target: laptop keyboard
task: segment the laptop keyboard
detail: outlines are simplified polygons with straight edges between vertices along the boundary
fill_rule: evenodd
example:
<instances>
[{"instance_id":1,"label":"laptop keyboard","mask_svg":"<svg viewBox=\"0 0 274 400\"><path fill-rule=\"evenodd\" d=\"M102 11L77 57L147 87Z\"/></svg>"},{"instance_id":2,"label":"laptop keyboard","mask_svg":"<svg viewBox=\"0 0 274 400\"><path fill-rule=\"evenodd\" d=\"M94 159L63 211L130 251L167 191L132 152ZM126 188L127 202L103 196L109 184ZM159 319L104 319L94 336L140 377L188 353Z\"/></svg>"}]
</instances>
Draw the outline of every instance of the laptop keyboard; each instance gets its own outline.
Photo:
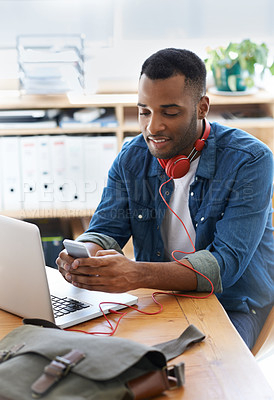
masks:
<instances>
[{"instance_id":1,"label":"laptop keyboard","mask_svg":"<svg viewBox=\"0 0 274 400\"><path fill-rule=\"evenodd\" d=\"M55 318L60 317L73 312L78 311L82 309L87 308L91 306L91 304L90 304L66 297L62 298L52 295L51 294L51 299L52 303L54 316Z\"/></svg>"}]
</instances>

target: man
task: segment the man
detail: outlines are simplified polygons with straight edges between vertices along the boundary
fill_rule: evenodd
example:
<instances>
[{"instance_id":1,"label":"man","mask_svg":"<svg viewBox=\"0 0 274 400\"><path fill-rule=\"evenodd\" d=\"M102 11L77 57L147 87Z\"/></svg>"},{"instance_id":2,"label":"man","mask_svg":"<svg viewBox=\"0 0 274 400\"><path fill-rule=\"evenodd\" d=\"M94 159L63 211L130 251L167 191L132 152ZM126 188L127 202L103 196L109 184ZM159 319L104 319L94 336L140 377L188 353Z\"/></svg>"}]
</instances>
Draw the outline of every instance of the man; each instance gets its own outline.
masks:
<instances>
[{"instance_id":1,"label":"man","mask_svg":"<svg viewBox=\"0 0 274 400\"><path fill-rule=\"evenodd\" d=\"M271 208L273 173L273 155L267 147L249 134L214 123L209 126L205 118L209 110L209 100L206 94L206 71L203 61L190 51L170 48L162 50L149 57L142 66L138 94L139 121L142 134L125 144L110 170L107 186L104 190L101 202L91 220L89 228L78 240L87 242L92 258L75 260L63 251L57 260L60 271L66 280L79 287L97 291L122 292L142 287L163 290L188 291L210 291L212 282L216 294L247 345L251 349L273 303L274 253ZM122 255L121 250L132 235L136 262ZM179 177L172 175L178 164L178 160L184 164L183 171ZM167 208L159 193L160 184L161 192L165 200L181 219L183 223ZM171 178L167 175L165 166L170 159L179 155L177 159L171 161ZM172 250L180 250L186 254L175 253L176 260L184 257L180 264L171 257Z\"/></svg>"}]
</instances>

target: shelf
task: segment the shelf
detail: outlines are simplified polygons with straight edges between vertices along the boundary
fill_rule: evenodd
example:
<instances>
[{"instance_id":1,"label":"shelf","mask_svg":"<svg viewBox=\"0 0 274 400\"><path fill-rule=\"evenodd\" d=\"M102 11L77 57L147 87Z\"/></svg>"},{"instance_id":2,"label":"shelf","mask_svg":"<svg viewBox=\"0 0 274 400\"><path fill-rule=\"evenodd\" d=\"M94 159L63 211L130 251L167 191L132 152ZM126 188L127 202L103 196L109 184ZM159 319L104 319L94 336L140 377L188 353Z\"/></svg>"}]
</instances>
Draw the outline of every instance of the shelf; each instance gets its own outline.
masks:
<instances>
[{"instance_id":1,"label":"shelf","mask_svg":"<svg viewBox=\"0 0 274 400\"><path fill-rule=\"evenodd\" d=\"M256 94L243 96L222 96L209 94L210 102L210 109L208 117L209 121L215 121L221 124L245 130L255 136L266 144L274 151L274 96L268 92L262 91L258 91Z\"/></svg>"},{"instance_id":2,"label":"shelf","mask_svg":"<svg viewBox=\"0 0 274 400\"><path fill-rule=\"evenodd\" d=\"M1 210L1 215L7 216L19 219L32 219L55 218L74 218L91 217L96 209L85 210L77 209L41 209L27 210L23 209L21 210Z\"/></svg>"},{"instance_id":3,"label":"shelf","mask_svg":"<svg viewBox=\"0 0 274 400\"><path fill-rule=\"evenodd\" d=\"M99 107L115 107L119 106L126 107L132 107L137 106L137 94L96 94L88 95L72 93L62 94L48 95L26 94L22 95L19 90L8 91L0 91L0 109L40 109L63 108L75 108L90 107L94 106Z\"/></svg>"},{"instance_id":4,"label":"shelf","mask_svg":"<svg viewBox=\"0 0 274 400\"><path fill-rule=\"evenodd\" d=\"M99 106L103 107L116 105L115 106L131 107L137 106L138 99L138 95L136 93L128 94L101 94L81 95L73 93L68 93L68 99L71 104L75 106L83 106L81 107L90 106Z\"/></svg>"},{"instance_id":5,"label":"shelf","mask_svg":"<svg viewBox=\"0 0 274 400\"><path fill-rule=\"evenodd\" d=\"M208 118L210 122L219 122L220 124L227 125L232 127L241 129L246 130L251 129L249 128L255 129L274 128L274 119L251 118L235 119L214 118L214 119L209 116L209 118Z\"/></svg>"},{"instance_id":6,"label":"shelf","mask_svg":"<svg viewBox=\"0 0 274 400\"><path fill-rule=\"evenodd\" d=\"M19 136L42 135L55 135L78 134L112 134L116 132L116 128L99 127L95 127L91 128L80 129L82 128L74 129L55 128L45 129L45 128L29 130L30 129L0 129L0 136Z\"/></svg>"},{"instance_id":7,"label":"shelf","mask_svg":"<svg viewBox=\"0 0 274 400\"><path fill-rule=\"evenodd\" d=\"M117 122L117 126L66 127L23 129L0 129L0 136L63 135L86 135L93 136L113 134L117 137L119 151L126 136L134 136L140 133L137 106L138 97L136 93L128 94L81 94L71 93L59 95L21 95L19 90L11 93L6 91L0 91L0 110L58 110L71 112L77 110L94 107L99 108L113 109ZM256 94L247 96L224 96L209 94L210 104L209 121L217 121L225 125L245 130L265 142L274 152L274 95L259 90ZM90 218L95 209L37 209L31 210L23 209L21 210L7 210L1 211L2 214L22 219L55 218ZM232 118L223 118L224 114L231 114ZM243 114L246 118L237 118Z\"/></svg>"},{"instance_id":8,"label":"shelf","mask_svg":"<svg viewBox=\"0 0 274 400\"><path fill-rule=\"evenodd\" d=\"M63 108L86 107L96 106L100 107L115 106L132 107L137 106L138 98L137 93L127 94L79 94L71 92L66 94L44 95L30 94L22 95L19 90L5 91L0 91L0 109L7 109L11 108L15 109L42 108ZM223 96L208 94L211 106L216 105L252 104L274 104L274 95L264 91L260 91L256 94L247 96Z\"/></svg>"},{"instance_id":9,"label":"shelf","mask_svg":"<svg viewBox=\"0 0 274 400\"><path fill-rule=\"evenodd\" d=\"M239 96L226 96L210 94L210 92L208 95L210 102L211 105L228 105L226 106L237 104L265 104L274 103L274 95L268 92L263 90L259 90L256 94L251 95Z\"/></svg>"},{"instance_id":10,"label":"shelf","mask_svg":"<svg viewBox=\"0 0 274 400\"><path fill-rule=\"evenodd\" d=\"M137 123L135 124L125 124L123 129L125 133L126 132L130 132L138 134L141 132L140 129L139 125Z\"/></svg>"}]
</instances>

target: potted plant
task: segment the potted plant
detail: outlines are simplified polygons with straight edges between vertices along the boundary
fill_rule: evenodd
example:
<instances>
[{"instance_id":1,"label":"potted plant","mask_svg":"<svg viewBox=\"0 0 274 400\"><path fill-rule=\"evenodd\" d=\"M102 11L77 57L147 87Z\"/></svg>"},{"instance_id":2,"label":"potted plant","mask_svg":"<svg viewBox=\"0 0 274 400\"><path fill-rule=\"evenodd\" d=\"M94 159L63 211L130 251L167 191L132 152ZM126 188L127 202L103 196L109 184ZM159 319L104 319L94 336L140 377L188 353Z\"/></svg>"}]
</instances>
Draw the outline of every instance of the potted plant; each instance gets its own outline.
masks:
<instances>
[{"instance_id":1,"label":"potted plant","mask_svg":"<svg viewBox=\"0 0 274 400\"><path fill-rule=\"evenodd\" d=\"M255 76L255 65L261 65L261 75L262 77L266 69L269 69L273 76L274 73L274 62L269 67L268 62L268 57L269 49L265 43L257 44L247 39L246 39L238 43L232 42L226 47L220 46L214 49L208 48L207 50L208 56L205 60L205 62L207 69L212 71L217 91L225 91L229 92L240 91L244 91L248 89L253 88L255 84L254 80Z\"/></svg>"}]
</instances>

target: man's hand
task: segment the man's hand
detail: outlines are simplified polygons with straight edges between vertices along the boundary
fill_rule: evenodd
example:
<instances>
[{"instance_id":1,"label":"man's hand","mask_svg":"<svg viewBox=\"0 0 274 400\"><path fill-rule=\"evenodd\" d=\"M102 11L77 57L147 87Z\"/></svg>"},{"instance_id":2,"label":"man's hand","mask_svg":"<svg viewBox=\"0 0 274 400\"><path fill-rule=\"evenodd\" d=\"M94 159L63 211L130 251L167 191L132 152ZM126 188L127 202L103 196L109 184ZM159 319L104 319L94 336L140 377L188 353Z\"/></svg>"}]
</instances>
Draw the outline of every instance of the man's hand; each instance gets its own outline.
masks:
<instances>
[{"instance_id":1,"label":"man's hand","mask_svg":"<svg viewBox=\"0 0 274 400\"><path fill-rule=\"evenodd\" d=\"M89 290L100 291L115 293L125 292L139 288L149 288L161 290L190 291L196 290L197 286L197 280L196 273L187 267L192 267L189 261L185 259L183 260L184 266L176 262L139 262L131 260L124 256L114 250L105 250L101 247L93 243L86 243L92 257L75 259L67 254L66 250L62 251L56 261L60 272L67 281L77 287Z\"/></svg>"},{"instance_id":2,"label":"man's hand","mask_svg":"<svg viewBox=\"0 0 274 400\"><path fill-rule=\"evenodd\" d=\"M141 271L138 272L137 263L127 258L114 250L101 250L101 249L96 252L92 250L92 257L75 259L67 254L65 250L61 252L57 260L60 272L67 281L78 287L90 290L118 293L135 289L140 286L138 283Z\"/></svg>"},{"instance_id":3,"label":"man's hand","mask_svg":"<svg viewBox=\"0 0 274 400\"><path fill-rule=\"evenodd\" d=\"M56 263L58 266L59 272L63 275L64 279L66 275L75 259L75 258L69 255L68 254L66 250L63 250L59 255L57 259L56 258ZM95 256L98 251L103 249L102 248L102 247L94 243L90 242L85 243L88 249L91 256Z\"/></svg>"}]
</instances>

